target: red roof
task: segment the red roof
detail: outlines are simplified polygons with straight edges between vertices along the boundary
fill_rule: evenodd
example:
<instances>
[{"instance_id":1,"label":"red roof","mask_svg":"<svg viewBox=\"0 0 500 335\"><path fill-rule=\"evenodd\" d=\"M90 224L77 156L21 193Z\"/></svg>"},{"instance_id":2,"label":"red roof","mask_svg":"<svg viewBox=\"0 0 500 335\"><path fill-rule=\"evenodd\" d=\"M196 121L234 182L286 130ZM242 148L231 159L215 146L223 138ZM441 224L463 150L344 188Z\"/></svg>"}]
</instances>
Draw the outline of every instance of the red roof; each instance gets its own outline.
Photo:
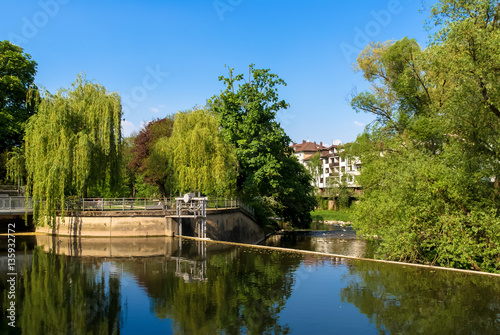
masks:
<instances>
[{"instance_id":1,"label":"red roof","mask_svg":"<svg viewBox=\"0 0 500 335\"><path fill-rule=\"evenodd\" d=\"M290 146L294 149L295 152L315 152L321 150L330 149L324 146L323 145L321 141L318 145L316 142L307 142L303 139L302 143L297 143L299 144L294 143Z\"/></svg>"}]
</instances>

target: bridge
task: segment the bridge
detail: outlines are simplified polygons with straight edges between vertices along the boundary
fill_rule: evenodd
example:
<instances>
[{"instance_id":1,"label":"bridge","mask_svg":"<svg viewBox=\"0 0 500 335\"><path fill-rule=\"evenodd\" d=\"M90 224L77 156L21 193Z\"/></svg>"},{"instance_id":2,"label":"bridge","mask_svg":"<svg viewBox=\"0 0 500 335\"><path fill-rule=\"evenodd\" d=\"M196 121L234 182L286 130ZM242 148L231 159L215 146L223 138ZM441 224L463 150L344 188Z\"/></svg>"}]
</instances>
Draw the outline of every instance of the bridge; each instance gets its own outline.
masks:
<instances>
[{"instance_id":1,"label":"bridge","mask_svg":"<svg viewBox=\"0 0 500 335\"><path fill-rule=\"evenodd\" d=\"M253 209L236 198L217 197L203 198L192 196L193 201L203 199L203 206L186 203L179 207L182 198L92 198L68 199L64 204L65 214L64 219L58 215L55 226L34 227L32 223L33 211L33 201L22 196L0 197L0 232L6 229L8 223L16 222L16 231L27 230L56 235L71 236L106 236L110 237L165 236L179 235L230 241L248 239L247 242L254 243L253 239L258 239L263 233L262 229L256 222ZM25 213L28 218L28 224L24 223Z\"/></svg>"},{"instance_id":2,"label":"bridge","mask_svg":"<svg viewBox=\"0 0 500 335\"><path fill-rule=\"evenodd\" d=\"M81 198L67 200L64 207L67 212L74 212L76 211L87 212L124 211L122 212L133 211L152 211L150 210L176 211L176 202L175 198ZM33 213L33 202L31 198L26 199L24 196L6 196L0 198L0 215L24 215L27 211L28 215ZM218 197L207 198L206 209L220 209L241 208L253 216L254 210L236 198Z\"/></svg>"},{"instance_id":3,"label":"bridge","mask_svg":"<svg viewBox=\"0 0 500 335\"><path fill-rule=\"evenodd\" d=\"M27 199L23 196L2 196L0 199L0 215L24 215L27 211L30 215L33 210L33 204L31 198Z\"/></svg>"}]
</instances>

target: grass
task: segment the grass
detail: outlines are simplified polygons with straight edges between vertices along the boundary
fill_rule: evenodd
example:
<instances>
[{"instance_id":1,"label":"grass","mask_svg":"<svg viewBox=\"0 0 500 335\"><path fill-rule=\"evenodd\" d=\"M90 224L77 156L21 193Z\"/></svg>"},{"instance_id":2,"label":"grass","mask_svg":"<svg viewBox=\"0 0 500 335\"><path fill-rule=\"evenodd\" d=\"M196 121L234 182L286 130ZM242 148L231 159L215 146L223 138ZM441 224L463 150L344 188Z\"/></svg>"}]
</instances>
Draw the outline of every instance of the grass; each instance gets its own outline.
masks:
<instances>
[{"instance_id":1,"label":"grass","mask_svg":"<svg viewBox=\"0 0 500 335\"><path fill-rule=\"evenodd\" d=\"M337 211L331 210L315 210L311 212L311 214L313 221L339 221L348 222L348 221L352 222L354 217L353 218L352 210L341 210Z\"/></svg>"}]
</instances>

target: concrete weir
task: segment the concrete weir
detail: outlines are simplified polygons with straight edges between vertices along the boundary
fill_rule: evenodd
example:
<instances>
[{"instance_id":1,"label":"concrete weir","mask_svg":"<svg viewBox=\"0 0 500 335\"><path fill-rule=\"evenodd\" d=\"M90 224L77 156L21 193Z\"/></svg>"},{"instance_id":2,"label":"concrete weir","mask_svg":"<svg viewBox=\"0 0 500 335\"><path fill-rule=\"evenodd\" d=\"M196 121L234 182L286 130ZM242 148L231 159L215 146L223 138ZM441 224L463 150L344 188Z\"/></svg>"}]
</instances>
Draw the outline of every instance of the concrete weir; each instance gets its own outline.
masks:
<instances>
[{"instance_id":1,"label":"concrete weir","mask_svg":"<svg viewBox=\"0 0 500 335\"><path fill-rule=\"evenodd\" d=\"M54 227L45 226L36 228L36 232L64 236L99 237L140 237L163 236L178 236L178 217L169 211L157 210L143 210L141 211L105 211L67 212L64 220L59 216ZM217 209L207 210L206 228L207 238L223 241L235 241L243 243L256 243L265 237L263 229L254 220L252 216L237 207L229 209ZM195 219L182 218L182 236L198 237L196 228L198 223Z\"/></svg>"}]
</instances>

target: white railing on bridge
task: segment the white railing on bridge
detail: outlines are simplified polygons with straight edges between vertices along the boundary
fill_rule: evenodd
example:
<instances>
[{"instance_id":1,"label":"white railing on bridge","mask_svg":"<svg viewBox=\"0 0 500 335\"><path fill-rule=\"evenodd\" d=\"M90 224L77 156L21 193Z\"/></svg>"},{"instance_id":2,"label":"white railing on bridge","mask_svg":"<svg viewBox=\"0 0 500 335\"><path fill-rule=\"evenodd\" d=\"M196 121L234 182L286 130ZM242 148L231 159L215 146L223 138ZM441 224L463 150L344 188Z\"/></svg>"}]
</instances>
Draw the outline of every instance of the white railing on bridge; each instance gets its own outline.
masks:
<instances>
[{"instance_id":1,"label":"white railing on bridge","mask_svg":"<svg viewBox=\"0 0 500 335\"><path fill-rule=\"evenodd\" d=\"M67 200L64 208L68 211L128 211L132 210L136 211L141 210L175 210L176 207L175 198L82 198ZM220 209L241 208L254 216L254 210L236 198L216 197L210 197L207 202L207 209ZM0 210L10 211L14 210L19 211L27 209L32 210L34 206L30 197L26 208L26 198L22 196L15 197L0 197Z\"/></svg>"},{"instance_id":2,"label":"white railing on bridge","mask_svg":"<svg viewBox=\"0 0 500 335\"><path fill-rule=\"evenodd\" d=\"M77 199L66 202L66 210L92 211L109 211L152 210L175 210L176 207L175 198L86 198L84 199ZM246 205L237 198L212 197L207 200L207 209L214 209L242 208L253 215L254 215L253 208Z\"/></svg>"},{"instance_id":3,"label":"white railing on bridge","mask_svg":"<svg viewBox=\"0 0 500 335\"><path fill-rule=\"evenodd\" d=\"M28 203L26 205L26 198L23 196L10 196L6 197L0 197L0 210L6 210L11 211L15 210L18 211L27 209L32 211L33 205L31 198L28 199Z\"/></svg>"}]
</instances>

